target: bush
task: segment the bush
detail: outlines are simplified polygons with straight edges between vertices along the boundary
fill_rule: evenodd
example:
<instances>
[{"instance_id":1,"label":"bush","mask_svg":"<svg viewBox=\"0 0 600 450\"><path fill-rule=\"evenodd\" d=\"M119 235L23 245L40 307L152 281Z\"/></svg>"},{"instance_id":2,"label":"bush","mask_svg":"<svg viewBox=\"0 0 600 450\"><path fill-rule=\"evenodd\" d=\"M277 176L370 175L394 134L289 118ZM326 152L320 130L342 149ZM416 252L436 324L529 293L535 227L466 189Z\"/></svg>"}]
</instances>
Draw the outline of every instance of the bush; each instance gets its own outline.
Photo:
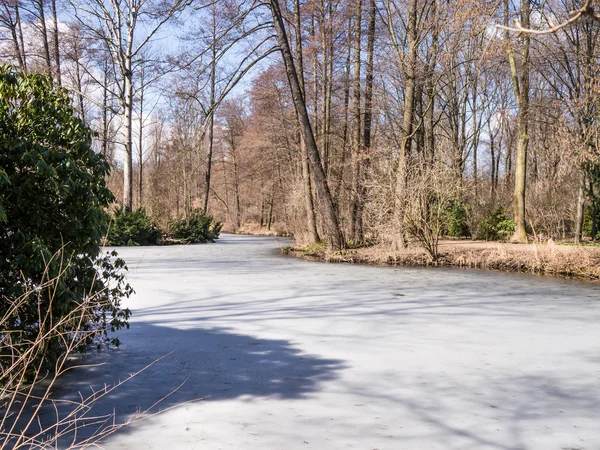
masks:
<instances>
[{"instance_id":1,"label":"bush","mask_svg":"<svg viewBox=\"0 0 600 450\"><path fill-rule=\"evenodd\" d=\"M439 250L439 241L442 234L446 229L448 209L453 194L448 188L450 176L449 171L441 165L417 168L411 176L411 189L406 192L404 203L404 213L402 226L407 235L419 244L429 255L431 262L436 263L440 257Z\"/></svg>"},{"instance_id":2,"label":"bush","mask_svg":"<svg viewBox=\"0 0 600 450\"><path fill-rule=\"evenodd\" d=\"M507 219L498 223L496 227L497 236L499 240L508 241L515 232L515 224L513 219Z\"/></svg>"},{"instance_id":3,"label":"bush","mask_svg":"<svg viewBox=\"0 0 600 450\"><path fill-rule=\"evenodd\" d=\"M502 207L497 207L486 217L480 222L476 235L476 239L489 241L496 240L508 240L514 232L515 225L513 220L508 218L506 209Z\"/></svg>"},{"instance_id":4,"label":"bush","mask_svg":"<svg viewBox=\"0 0 600 450\"><path fill-rule=\"evenodd\" d=\"M104 210L114 199L104 181L110 167L103 156L94 153L91 146L92 132L76 115L66 90L53 88L51 79L44 75L24 73L4 64L0 68L0 190L0 295L0 334L3 338L0 348L0 368L13 367L14 357L28 352L41 331L46 331L44 345L32 358L46 363L46 368L57 360L81 330L89 331L87 340L108 340L107 332L127 325L130 312L120 308L121 297L133 292L123 279L124 262L112 254L101 257L101 243L106 231ZM90 307L85 307L85 315L74 321L64 320L85 301ZM4 341L11 335L10 346Z\"/></svg>"},{"instance_id":5,"label":"bush","mask_svg":"<svg viewBox=\"0 0 600 450\"><path fill-rule=\"evenodd\" d=\"M600 225L600 207L595 208L596 222L596 236L592 236L592 229L594 210L593 206L588 206L585 211L583 229L584 233L592 238L592 241L598 237L598 232L599 232L598 228ZM600 206L600 202L598 202L599 206Z\"/></svg>"},{"instance_id":6,"label":"bush","mask_svg":"<svg viewBox=\"0 0 600 450\"><path fill-rule=\"evenodd\" d=\"M468 237L471 235L468 224L468 219L467 210L465 204L456 200L452 200L448 209L447 218L447 235L453 237Z\"/></svg>"},{"instance_id":7,"label":"bush","mask_svg":"<svg viewBox=\"0 0 600 450\"><path fill-rule=\"evenodd\" d=\"M171 222L170 227L170 236L172 239L182 243L200 243L213 242L218 238L223 224L219 222L213 222L213 217L202 215L199 210L193 210L190 214L188 218L179 218Z\"/></svg>"},{"instance_id":8,"label":"bush","mask_svg":"<svg viewBox=\"0 0 600 450\"><path fill-rule=\"evenodd\" d=\"M111 217L107 239L107 245L122 246L156 245L162 237L162 233L153 223L151 219L147 214L144 208L140 208L135 211L129 211L120 207L113 210Z\"/></svg>"}]
</instances>

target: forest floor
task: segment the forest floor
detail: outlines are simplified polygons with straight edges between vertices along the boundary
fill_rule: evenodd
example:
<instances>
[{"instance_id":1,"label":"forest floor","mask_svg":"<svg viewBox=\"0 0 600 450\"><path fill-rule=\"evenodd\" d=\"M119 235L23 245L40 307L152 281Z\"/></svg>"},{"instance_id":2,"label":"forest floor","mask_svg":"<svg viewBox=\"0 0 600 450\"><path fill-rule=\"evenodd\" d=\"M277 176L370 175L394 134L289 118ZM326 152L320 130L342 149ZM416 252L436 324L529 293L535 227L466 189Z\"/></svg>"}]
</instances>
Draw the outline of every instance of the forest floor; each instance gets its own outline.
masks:
<instances>
[{"instance_id":1,"label":"forest floor","mask_svg":"<svg viewBox=\"0 0 600 450\"><path fill-rule=\"evenodd\" d=\"M296 246L284 249L284 253L292 254L310 260L320 260L328 262L356 263L392 266L443 266L521 272L570 277L596 280L600 279L600 246L591 245L581 246L558 244L551 241L543 243L521 244L466 240L442 240L439 244L439 259L434 263L424 249L414 246L394 251L389 246L381 245L346 250L342 252L330 252L323 246L312 246L308 247Z\"/></svg>"}]
</instances>

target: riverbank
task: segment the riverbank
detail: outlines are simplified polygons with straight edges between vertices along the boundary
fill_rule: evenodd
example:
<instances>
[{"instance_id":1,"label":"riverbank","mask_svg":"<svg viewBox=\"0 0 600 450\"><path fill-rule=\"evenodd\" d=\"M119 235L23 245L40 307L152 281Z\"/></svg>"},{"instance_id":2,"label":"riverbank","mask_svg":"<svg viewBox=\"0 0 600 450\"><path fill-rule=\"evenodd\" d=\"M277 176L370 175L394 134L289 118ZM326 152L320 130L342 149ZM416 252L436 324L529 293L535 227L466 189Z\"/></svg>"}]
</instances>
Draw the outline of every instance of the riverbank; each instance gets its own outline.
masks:
<instances>
[{"instance_id":1,"label":"riverbank","mask_svg":"<svg viewBox=\"0 0 600 450\"><path fill-rule=\"evenodd\" d=\"M270 228L265 225L261 225L258 223L251 222L247 223L243 223L240 227L236 229L230 223L225 223L221 232L236 235L259 236L280 237L290 237L290 233L284 223L276 222Z\"/></svg>"},{"instance_id":2,"label":"riverbank","mask_svg":"<svg viewBox=\"0 0 600 450\"><path fill-rule=\"evenodd\" d=\"M366 264L385 266L437 266L482 269L539 274L593 280L600 280L600 246L583 246L561 245L553 242L530 244L515 244L495 242L446 240L439 243L440 258L433 263L425 250L417 247L410 247L396 251L382 245L348 250L341 252L330 252L323 246L314 246L306 247L294 246L283 249L283 253L292 255L313 261Z\"/></svg>"}]
</instances>

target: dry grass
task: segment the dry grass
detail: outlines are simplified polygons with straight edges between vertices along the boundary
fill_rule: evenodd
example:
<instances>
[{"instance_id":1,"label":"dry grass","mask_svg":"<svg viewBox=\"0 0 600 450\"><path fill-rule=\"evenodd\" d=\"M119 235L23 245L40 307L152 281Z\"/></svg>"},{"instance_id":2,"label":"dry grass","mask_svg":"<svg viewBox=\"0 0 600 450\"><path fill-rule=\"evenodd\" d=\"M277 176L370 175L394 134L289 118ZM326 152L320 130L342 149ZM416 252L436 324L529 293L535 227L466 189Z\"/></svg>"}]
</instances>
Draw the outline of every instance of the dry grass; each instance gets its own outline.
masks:
<instances>
[{"instance_id":1,"label":"dry grass","mask_svg":"<svg viewBox=\"0 0 600 450\"><path fill-rule=\"evenodd\" d=\"M226 233L246 235L275 236L290 236L290 233L284 223L278 222L272 224L271 229L268 229L267 226L262 226L256 222L248 222L243 224L236 230L230 224L226 223L224 225L222 231Z\"/></svg>"},{"instance_id":2,"label":"dry grass","mask_svg":"<svg viewBox=\"0 0 600 450\"><path fill-rule=\"evenodd\" d=\"M139 411L124 422L117 422L115 414L99 415L94 414L94 405L156 362L161 358L125 378L85 394L80 392L78 401L55 399L52 394L61 376L68 371L77 368L90 367L81 356L80 350L86 348L91 341L101 345L96 339L98 331L94 326L86 326L98 308L98 301L104 298L105 290L84 296L73 310L58 318L52 314L55 295L66 272L66 267L61 267L60 273L51 279L45 274L43 283L17 298L0 298L7 306L6 313L0 317L0 377L0 449L40 449L57 448L74 449L99 448L104 439L126 425L155 414L152 409L166 397L145 410ZM45 309L38 307L38 331L25 340L20 329L11 326L15 312L22 310L37 294L37 305L48 302ZM63 351L53 364L48 364L46 356L48 345L51 339L59 339L63 344ZM51 292L49 298L42 298L42 292ZM86 437L80 436L84 428Z\"/></svg>"},{"instance_id":3,"label":"dry grass","mask_svg":"<svg viewBox=\"0 0 600 450\"><path fill-rule=\"evenodd\" d=\"M440 242L440 255L438 261L433 262L425 250L417 247L410 247L394 252L387 246L377 246L355 249L334 253L327 252L325 248L293 247L285 252L308 259L330 262L358 263L380 265L431 266L446 266L532 273L598 280L600 279L600 247L593 247L558 245L551 240L545 243L527 244L514 244L479 241L455 241L448 240Z\"/></svg>"}]
</instances>

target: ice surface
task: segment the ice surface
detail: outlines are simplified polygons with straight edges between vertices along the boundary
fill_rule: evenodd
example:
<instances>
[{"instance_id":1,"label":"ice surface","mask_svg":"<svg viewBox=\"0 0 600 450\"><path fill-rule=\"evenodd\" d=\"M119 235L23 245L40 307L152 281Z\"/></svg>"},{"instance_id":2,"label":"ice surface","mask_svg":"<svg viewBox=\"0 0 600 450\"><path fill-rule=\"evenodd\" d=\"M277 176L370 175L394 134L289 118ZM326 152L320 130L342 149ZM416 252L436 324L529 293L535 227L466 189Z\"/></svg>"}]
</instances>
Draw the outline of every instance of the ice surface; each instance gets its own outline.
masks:
<instances>
[{"instance_id":1,"label":"ice surface","mask_svg":"<svg viewBox=\"0 0 600 450\"><path fill-rule=\"evenodd\" d=\"M106 449L510 449L600 449L600 285L526 275L447 269L388 268L308 262L278 254L277 248L290 244L285 239L224 235L216 244L118 249L130 267L130 280L137 294L127 302L133 311L130 330L119 333L123 347L88 358L107 362L104 366L73 371L63 382L62 395L117 381L168 353L173 352L125 384L96 406L95 414L116 410L119 420L150 405L185 383L158 406L167 411L124 428L103 442Z\"/></svg>"}]
</instances>

